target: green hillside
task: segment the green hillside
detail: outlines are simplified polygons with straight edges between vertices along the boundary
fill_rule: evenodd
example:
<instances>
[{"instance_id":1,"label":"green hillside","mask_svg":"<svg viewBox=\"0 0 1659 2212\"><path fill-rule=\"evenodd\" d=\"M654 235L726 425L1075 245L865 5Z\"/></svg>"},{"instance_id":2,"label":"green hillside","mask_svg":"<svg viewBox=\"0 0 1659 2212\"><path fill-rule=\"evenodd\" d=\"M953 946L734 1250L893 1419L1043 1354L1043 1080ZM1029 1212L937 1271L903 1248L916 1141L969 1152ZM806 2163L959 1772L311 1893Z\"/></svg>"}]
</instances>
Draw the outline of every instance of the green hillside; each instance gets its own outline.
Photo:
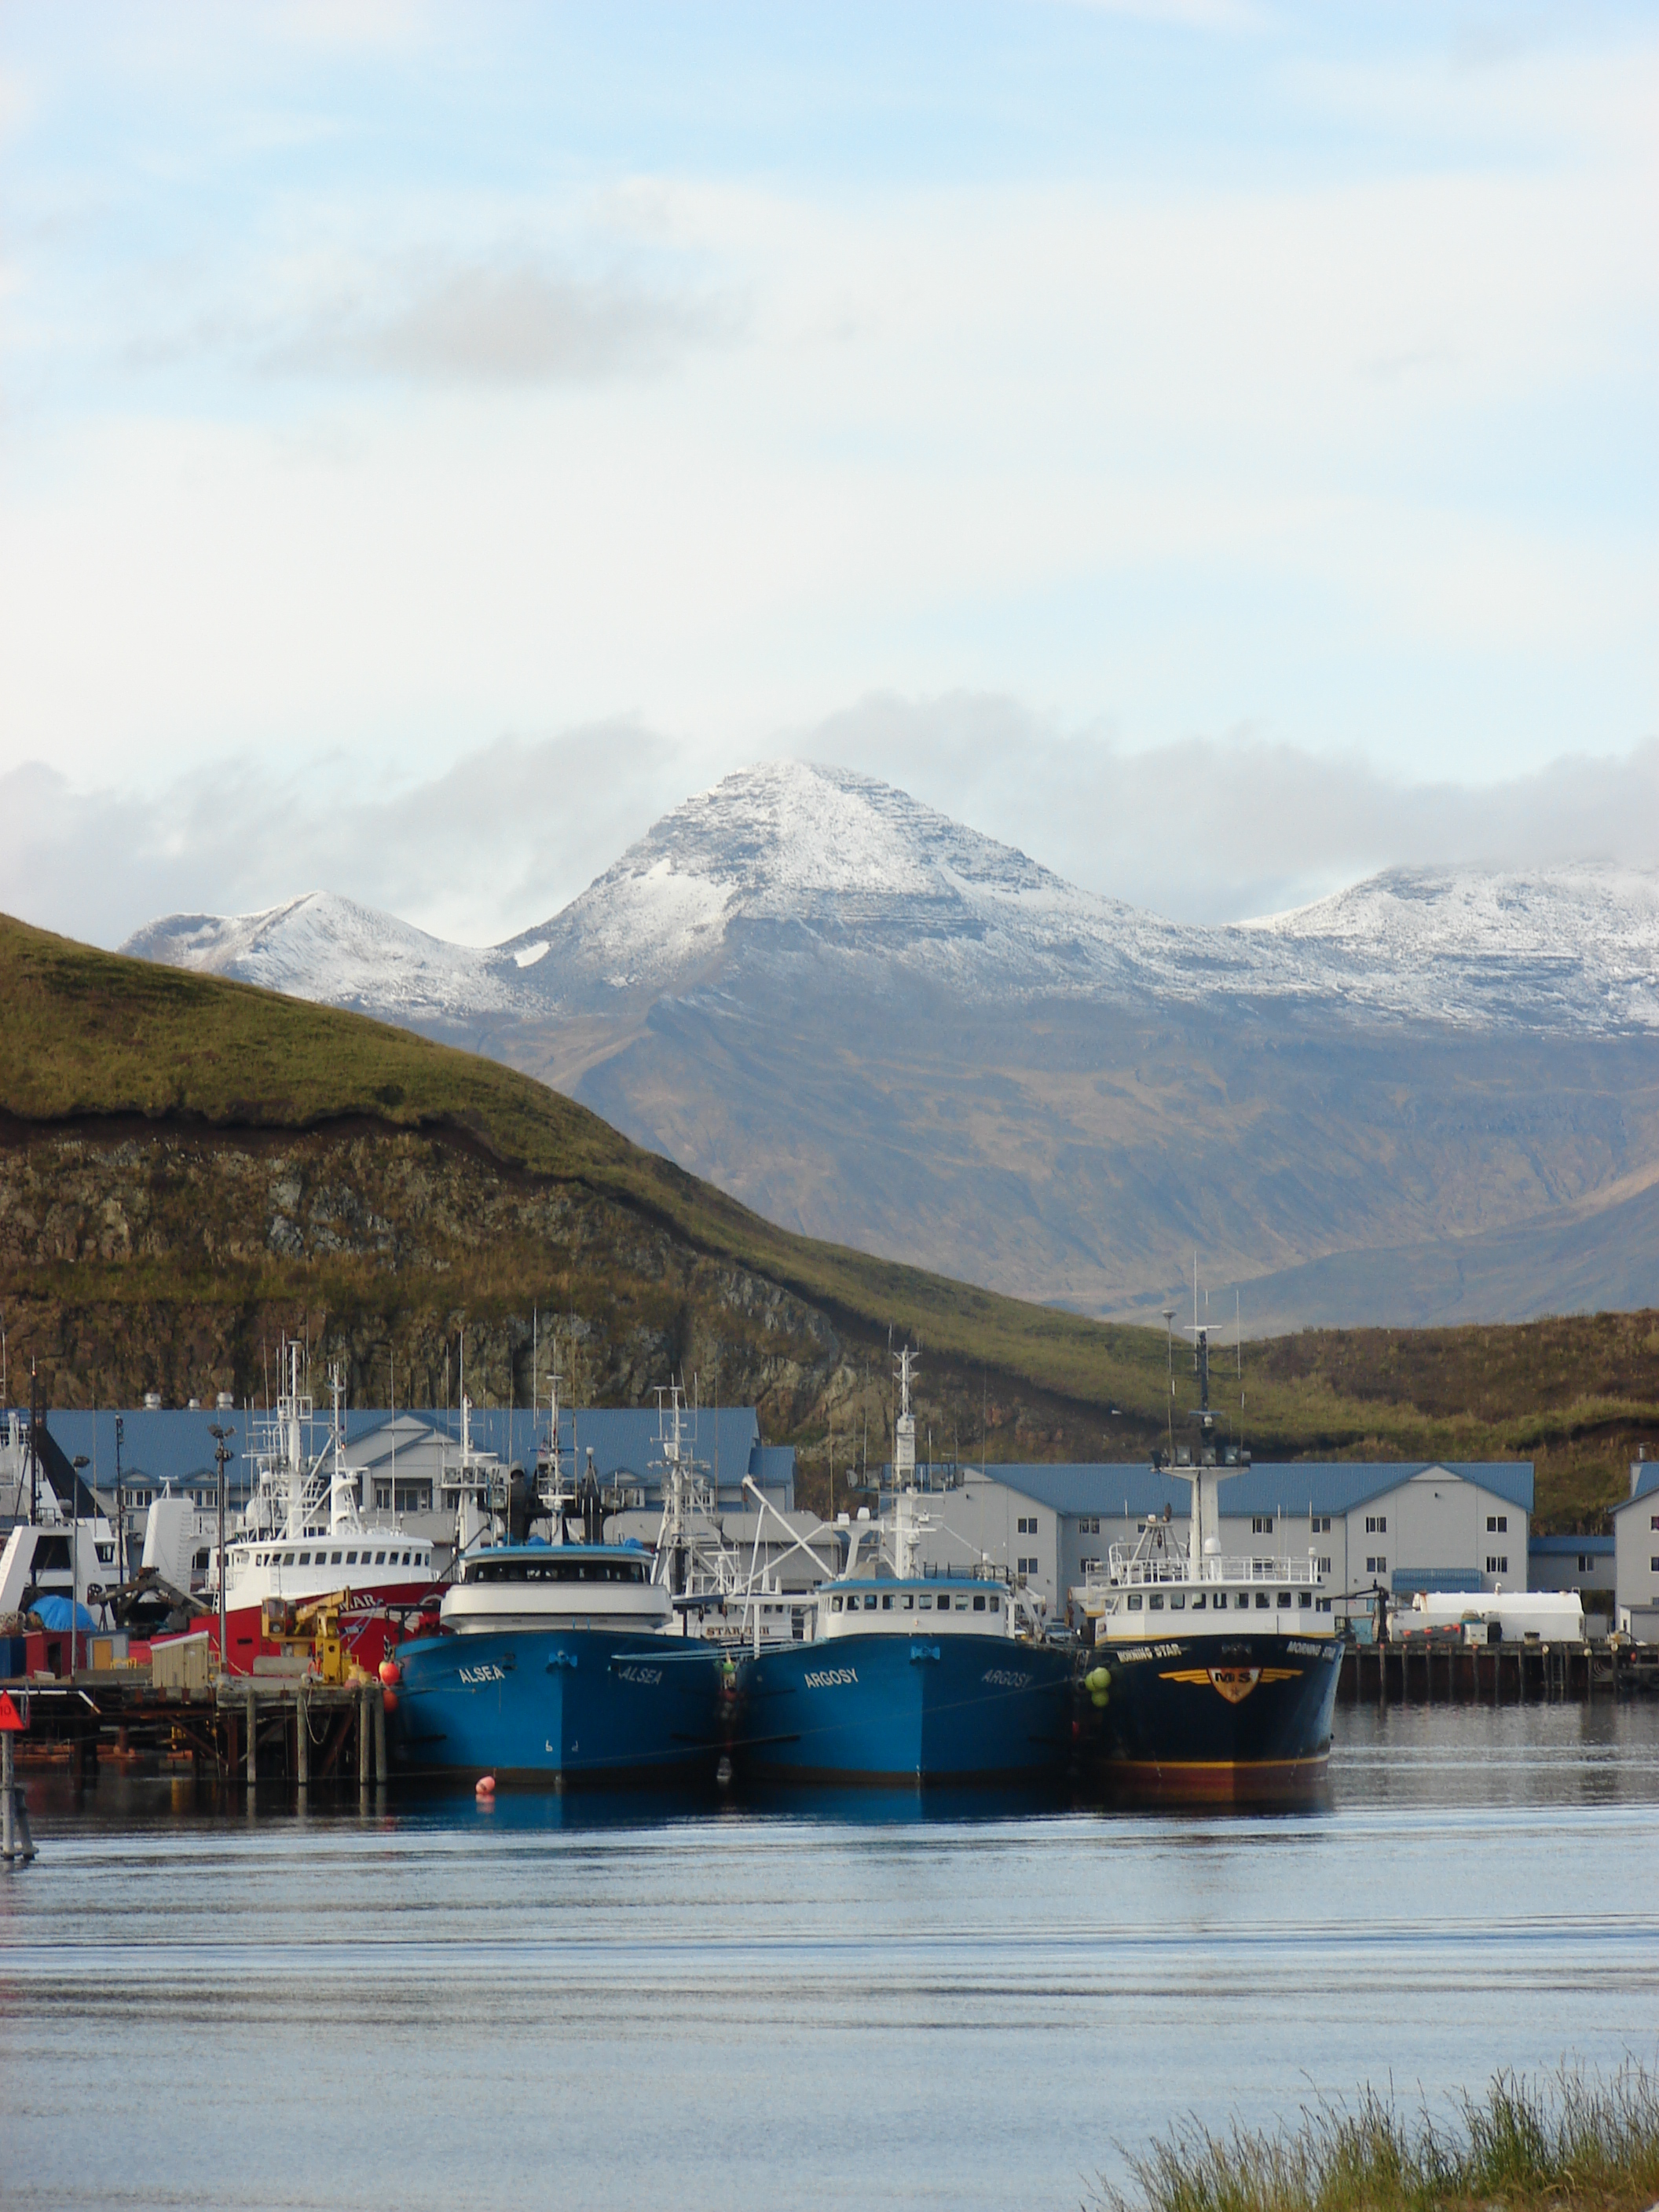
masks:
<instances>
[{"instance_id":1,"label":"green hillside","mask_svg":"<svg viewBox=\"0 0 1659 2212\"><path fill-rule=\"evenodd\" d=\"M855 1431L878 1450L889 1332L925 1346L923 1417L939 1449L1024 1457L1138 1456L1164 1431L1167 1348L1160 1335L1033 1306L780 1230L526 1075L368 1018L107 954L0 917L1 1287L17 1350L33 1348L65 1401L130 1392L144 1358L181 1389L185 1374L246 1390L262 1331L325 1314L366 1389L381 1345L418 1376L460 1326L472 1329L475 1388L514 1389L532 1309L564 1316L594 1390L642 1394L664 1358L712 1360L813 1456L845 1467ZM1247 1349L1244 1381L1218 1395L1259 1455L1534 1456L1549 1519L1590 1518L1618 1492L1632 1438L1659 1427L1659 1317L1648 1314L1486 1330L1311 1333Z\"/></svg>"}]
</instances>

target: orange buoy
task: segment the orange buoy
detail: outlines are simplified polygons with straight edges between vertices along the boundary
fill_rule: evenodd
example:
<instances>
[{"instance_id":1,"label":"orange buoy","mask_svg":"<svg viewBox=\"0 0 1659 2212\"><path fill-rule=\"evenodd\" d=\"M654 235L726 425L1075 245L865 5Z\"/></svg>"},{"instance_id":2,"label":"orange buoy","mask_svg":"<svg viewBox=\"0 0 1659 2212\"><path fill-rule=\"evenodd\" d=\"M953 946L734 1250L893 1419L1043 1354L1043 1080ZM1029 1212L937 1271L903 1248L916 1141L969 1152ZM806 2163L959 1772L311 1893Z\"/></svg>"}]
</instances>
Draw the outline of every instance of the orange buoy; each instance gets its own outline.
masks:
<instances>
[{"instance_id":1,"label":"orange buoy","mask_svg":"<svg viewBox=\"0 0 1659 2212\"><path fill-rule=\"evenodd\" d=\"M402 1670L398 1662L389 1657L385 1657L380 1663L378 1671L380 1680L388 1686L393 1686L402 1679Z\"/></svg>"},{"instance_id":2,"label":"orange buoy","mask_svg":"<svg viewBox=\"0 0 1659 2212\"><path fill-rule=\"evenodd\" d=\"M493 1798L496 1786L494 1776L485 1775L478 1780L475 1786L475 1794L478 1798L486 1799Z\"/></svg>"}]
</instances>

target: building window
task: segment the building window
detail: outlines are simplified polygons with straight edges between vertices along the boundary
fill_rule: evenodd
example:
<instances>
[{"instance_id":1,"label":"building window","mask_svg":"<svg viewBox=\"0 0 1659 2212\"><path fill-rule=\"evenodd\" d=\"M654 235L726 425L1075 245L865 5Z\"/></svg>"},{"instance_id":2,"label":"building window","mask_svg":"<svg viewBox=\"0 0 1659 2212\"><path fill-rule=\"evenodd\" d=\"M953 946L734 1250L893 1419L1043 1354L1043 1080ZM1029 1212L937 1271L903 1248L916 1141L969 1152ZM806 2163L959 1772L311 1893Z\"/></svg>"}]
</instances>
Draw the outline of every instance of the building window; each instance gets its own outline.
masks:
<instances>
[{"instance_id":1,"label":"building window","mask_svg":"<svg viewBox=\"0 0 1659 2212\"><path fill-rule=\"evenodd\" d=\"M1370 1534L1385 1534L1387 1530L1387 1516L1367 1516L1365 1523L1365 1533Z\"/></svg>"},{"instance_id":2,"label":"building window","mask_svg":"<svg viewBox=\"0 0 1659 2212\"><path fill-rule=\"evenodd\" d=\"M1650 1572L1659 1576L1659 1556L1650 1557Z\"/></svg>"},{"instance_id":3,"label":"building window","mask_svg":"<svg viewBox=\"0 0 1659 2212\"><path fill-rule=\"evenodd\" d=\"M374 1500L376 1510L388 1512L392 1510L392 1487L390 1482L381 1483L377 1481L375 1485L375 1494Z\"/></svg>"},{"instance_id":4,"label":"building window","mask_svg":"<svg viewBox=\"0 0 1659 2212\"><path fill-rule=\"evenodd\" d=\"M1592 1559L1590 1555L1580 1554L1577 1558L1577 1572L1587 1573L1592 1569Z\"/></svg>"},{"instance_id":5,"label":"building window","mask_svg":"<svg viewBox=\"0 0 1659 2212\"><path fill-rule=\"evenodd\" d=\"M1386 1572L1388 1565L1386 1555L1379 1554L1367 1557L1366 1572L1375 1575L1380 1575Z\"/></svg>"},{"instance_id":6,"label":"building window","mask_svg":"<svg viewBox=\"0 0 1659 2212\"><path fill-rule=\"evenodd\" d=\"M1034 1535L1038 1533L1036 1517L1019 1517L1017 1522L1017 1534L1022 1535Z\"/></svg>"},{"instance_id":7,"label":"building window","mask_svg":"<svg viewBox=\"0 0 1659 2212\"><path fill-rule=\"evenodd\" d=\"M1650 1517L1650 1528L1654 1531L1659 1531L1659 1514Z\"/></svg>"},{"instance_id":8,"label":"building window","mask_svg":"<svg viewBox=\"0 0 1659 2212\"><path fill-rule=\"evenodd\" d=\"M1509 1570L1509 1563L1507 1555L1486 1555L1486 1571L1490 1574L1507 1573Z\"/></svg>"},{"instance_id":9,"label":"building window","mask_svg":"<svg viewBox=\"0 0 1659 2212\"><path fill-rule=\"evenodd\" d=\"M1486 1524L1487 1533L1498 1534L1507 1533L1507 1516L1488 1516Z\"/></svg>"},{"instance_id":10,"label":"building window","mask_svg":"<svg viewBox=\"0 0 1659 2212\"><path fill-rule=\"evenodd\" d=\"M1322 1575L1329 1574L1332 1571L1332 1559L1330 1556L1321 1556L1317 1562L1318 1571Z\"/></svg>"},{"instance_id":11,"label":"building window","mask_svg":"<svg viewBox=\"0 0 1659 2212\"><path fill-rule=\"evenodd\" d=\"M1329 1533L1331 1528L1331 1516L1328 1516L1315 1515L1310 1516L1310 1533L1318 1534Z\"/></svg>"},{"instance_id":12,"label":"building window","mask_svg":"<svg viewBox=\"0 0 1659 2212\"><path fill-rule=\"evenodd\" d=\"M1080 1562L1080 1570L1085 1576L1100 1571L1102 1563L1098 1557L1084 1557Z\"/></svg>"},{"instance_id":13,"label":"building window","mask_svg":"<svg viewBox=\"0 0 1659 2212\"><path fill-rule=\"evenodd\" d=\"M1039 1560L1036 1554L1029 1557L1020 1556L1016 1559L1016 1571L1021 1575L1034 1576L1039 1572Z\"/></svg>"},{"instance_id":14,"label":"building window","mask_svg":"<svg viewBox=\"0 0 1659 2212\"><path fill-rule=\"evenodd\" d=\"M1253 1534L1272 1534L1273 1527L1273 1521L1271 1516L1253 1516L1252 1528Z\"/></svg>"}]
</instances>

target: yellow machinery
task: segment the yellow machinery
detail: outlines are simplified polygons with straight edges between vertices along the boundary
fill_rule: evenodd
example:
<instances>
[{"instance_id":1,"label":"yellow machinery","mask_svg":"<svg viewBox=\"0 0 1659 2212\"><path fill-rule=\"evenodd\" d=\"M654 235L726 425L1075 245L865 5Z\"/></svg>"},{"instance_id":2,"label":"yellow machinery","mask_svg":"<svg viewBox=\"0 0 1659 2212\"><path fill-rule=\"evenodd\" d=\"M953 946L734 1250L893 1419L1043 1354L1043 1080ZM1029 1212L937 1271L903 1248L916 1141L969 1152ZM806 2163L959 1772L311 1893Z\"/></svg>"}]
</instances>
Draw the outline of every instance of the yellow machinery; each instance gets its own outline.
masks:
<instances>
[{"instance_id":1,"label":"yellow machinery","mask_svg":"<svg viewBox=\"0 0 1659 2212\"><path fill-rule=\"evenodd\" d=\"M311 1674L322 1682L339 1686L371 1679L345 1644L339 1632L339 1615L350 1594L345 1590L321 1595L300 1604L267 1603L264 1610L263 1632L266 1638L279 1644L284 1657L307 1660Z\"/></svg>"}]
</instances>

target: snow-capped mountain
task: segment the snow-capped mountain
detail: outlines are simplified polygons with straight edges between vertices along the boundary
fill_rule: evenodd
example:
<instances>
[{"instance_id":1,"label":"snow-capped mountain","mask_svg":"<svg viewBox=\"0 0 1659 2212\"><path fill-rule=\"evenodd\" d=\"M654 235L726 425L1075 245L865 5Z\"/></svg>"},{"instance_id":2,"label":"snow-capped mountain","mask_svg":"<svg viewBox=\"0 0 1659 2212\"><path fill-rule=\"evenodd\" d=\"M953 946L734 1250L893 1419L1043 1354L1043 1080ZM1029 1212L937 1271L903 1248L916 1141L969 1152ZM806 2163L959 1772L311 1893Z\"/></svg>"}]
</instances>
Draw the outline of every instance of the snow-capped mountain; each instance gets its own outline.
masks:
<instances>
[{"instance_id":1,"label":"snow-capped mountain","mask_svg":"<svg viewBox=\"0 0 1659 2212\"><path fill-rule=\"evenodd\" d=\"M786 762L746 770L672 811L558 914L493 949L455 945L322 892L256 916L170 916L125 949L380 1014L514 1061L783 1224L1020 1294L1099 1311L1155 1311L1197 1245L1212 1279L1243 1283L1246 1324L1481 1318L1659 1301L1659 874L1589 866L1522 873L1396 869L1299 910L1213 929L1182 926L1076 888L1026 856L864 775Z\"/></svg>"},{"instance_id":2,"label":"snow-capped mountain","mask_svg":"<svg viewBox=\"0 0 1659 2212\"><path fill-rule=\"evenodd\" d=\"M128 939L121 949L128 954L185 969L230 976L292 995L402 1019L506 1009L514 1003L518 964L510 955L450 944L387 915L331 892L315 890L261 913L236 916L174 915L155 921Z\"/></svg>"},{"instance_id":3,"label":"snow-capped mountain","mask_svg":"<svg viewBox=\"0 0 1659 2212\"><path fill-rule=\"evenodd\" d=\"M335 895L317 892L258 916L170 916L137 933L124 950L404 1019L600 1012L712 981L735 963L786 972L807 959L877 991L901 975L943 989L1012 999L1076 995L1119 1004L1279 999L1362 1017L1591 1031L1659 1030L1659 874L1589 866L1519 875L1400 869L1288 915L1218 928L1180 925L1075 887L1019 852L951 820L891 787L848 771L784 761L734 775L669 813L562 912L494 949L455 946Z\"/></svg>"}]
</instances>

